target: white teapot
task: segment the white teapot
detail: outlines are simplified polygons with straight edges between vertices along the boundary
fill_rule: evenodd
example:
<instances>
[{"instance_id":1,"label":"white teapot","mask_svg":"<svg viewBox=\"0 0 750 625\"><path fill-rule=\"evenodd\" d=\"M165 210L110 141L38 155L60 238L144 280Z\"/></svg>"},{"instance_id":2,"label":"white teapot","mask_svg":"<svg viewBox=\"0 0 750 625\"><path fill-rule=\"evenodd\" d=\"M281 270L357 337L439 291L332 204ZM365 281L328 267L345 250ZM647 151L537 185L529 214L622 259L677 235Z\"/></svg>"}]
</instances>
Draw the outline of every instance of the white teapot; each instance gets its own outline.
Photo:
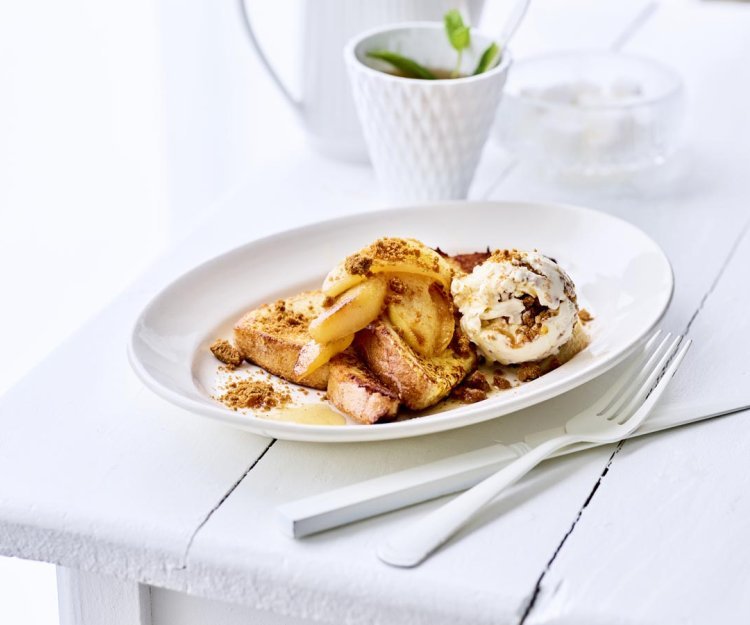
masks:
<instances>
[{"instance_id":1,"label":"white teapot","mask_svg":"<svg viewBox=\"0 0 750 625\"><path fill-rule=\"evenodd\" d=\"M289 103L298 113L313 147L322 153L342 160L367 161L367 153L351 93L342 53L345 43L353 36L365 30L388 23L423 20L440 21L449 9L458 8L468 17L471 24L478 23L485 0L306 0L304 7L302 58L302 98L296 99L276 72L259 44L245 4L246 0L238 0L250 41L273 80Z\"/></svg>"}]
</instances>

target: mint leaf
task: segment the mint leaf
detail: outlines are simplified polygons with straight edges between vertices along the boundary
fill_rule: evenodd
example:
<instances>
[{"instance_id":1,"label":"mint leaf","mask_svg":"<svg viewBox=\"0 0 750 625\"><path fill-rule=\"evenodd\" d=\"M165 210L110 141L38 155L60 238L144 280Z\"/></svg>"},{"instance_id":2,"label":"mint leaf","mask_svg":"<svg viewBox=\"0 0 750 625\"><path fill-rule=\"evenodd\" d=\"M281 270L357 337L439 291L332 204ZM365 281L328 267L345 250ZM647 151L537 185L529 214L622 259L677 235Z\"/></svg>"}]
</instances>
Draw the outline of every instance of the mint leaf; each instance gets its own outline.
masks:
<instances>
[{"instance_id":1,"label":"mint leaf","mask_svg":"<svg viewBox=\"0 0 750 625\"><path fill-rule=\"evenodd\" d=\"M388 63L403 73L406 77L423 79L428 80L435 80L437 77L429 70L413 60L393 52L386 50L377 50L368 52L367 57L378 59Z\"/></svg>"},{"instance_id":2,"label":"mint leaf","mask_svg":"<svg viewBox=\"0 0 750 625\"><path fill-rule=\"evenodd\" d=\"M483 73L493 68L501 57L501 48L493 41L484 51L481 56L476 68L473 74L476 75Z\"/></svg>"},{"instance_id":3,"label":"mint leaf","mask_svg":"<svg viewBox=\"0 0 750 625\"><path fill-rule=\"evenodd\" d=\"M470 45L470 31L469 27L465 25L462 16L458 10L454 9L447 12L444 16L444 20L445 30L452 47L459 53Z\"/></svg>"}]
</instances>

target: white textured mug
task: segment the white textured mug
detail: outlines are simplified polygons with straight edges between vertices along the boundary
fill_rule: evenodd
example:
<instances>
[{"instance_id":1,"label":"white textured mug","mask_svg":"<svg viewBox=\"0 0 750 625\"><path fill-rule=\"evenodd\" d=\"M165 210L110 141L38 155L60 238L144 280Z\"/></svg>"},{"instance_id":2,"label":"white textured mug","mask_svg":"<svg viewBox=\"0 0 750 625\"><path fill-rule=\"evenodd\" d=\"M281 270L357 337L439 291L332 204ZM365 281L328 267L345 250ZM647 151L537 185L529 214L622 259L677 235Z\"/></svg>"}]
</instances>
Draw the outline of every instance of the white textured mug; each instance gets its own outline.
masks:
<instances>
[{"instance_id":1,"label":"white textured mug","mask_svg":"<svg viewBox=\"0 0 750 625\"><path fill-rule=\"evenodd\" d=\"M298 113L313 147L325 154L346 160L366 160L367 153L351 95L344 65L341 58L341 51L345 43L355 34L369 28L389 23L413 20L439 20L450 8L461 8L474 24L479 20L485 0L306 0L304 6L302 57L302 95L300 100L295 98L275 71L259 44L245 5L253 0L237 0L240 5L243 21L247 27L249 38L261 61L282 93Z\"/></svg>"},{"instance_id":2,"label":"white textured mug","mask_svg":"<svg viewBox=\"0 0 750 625\"><path fill-rule=\"evenodd\" d=\"M504 50L500 64L483 74L445 80L424 80L399 77L386 72L389 66L367 56L367 52L384 49L399 53L431 68L454 68L457 52L450 46L442 23L418 22L401 24L371 30L356 37L345 47L344 56L349 72L355 101L374 168L385 195L392 201L427 201L465 198L494 118L511 62L510 52ZM461 74L472 73L483 51L494 39L471 29L472 46L462 54Z\"/></svg>"}]
</instances>

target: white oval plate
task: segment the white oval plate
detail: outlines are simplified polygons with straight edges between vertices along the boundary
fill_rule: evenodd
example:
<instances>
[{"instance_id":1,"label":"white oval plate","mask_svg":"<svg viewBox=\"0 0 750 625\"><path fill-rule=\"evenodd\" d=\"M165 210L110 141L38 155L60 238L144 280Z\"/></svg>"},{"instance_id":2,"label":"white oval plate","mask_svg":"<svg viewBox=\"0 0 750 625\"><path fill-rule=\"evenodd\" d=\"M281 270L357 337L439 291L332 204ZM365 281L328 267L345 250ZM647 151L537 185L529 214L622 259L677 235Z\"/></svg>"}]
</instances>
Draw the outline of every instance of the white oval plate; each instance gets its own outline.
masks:
<instances>
[{"instance_id":1,"label":"white oval plate","mask_svg":"<svg viewBox=\"0 0 750 625\"><path fill-rule=\"evenodd\" d=\"M381 211L318 223L255 241L200 265L171 284L150 302L136 322L129 345L129 359L138 376L151 390L180 407L268 437L315 442L373 441L422 435L456 428L495 418L557 396L590 380L622 361L656 325L669 305L674 281L668 258L653 240L625 221L588 209L562 205L503 202L451 202ZM494 248L536 249L556 259L574 279L581 302L596 318L587 328L592 338L590 346L564 365L538 379L503 392L481 402L407 420L371 425L311 425L273 420L228 409L211 397L218 364L207 348L217 336L230 336L233 323L247 310L274 299L319 286L326 273L344 257L381 236L413 237L452 254Z\"/></svg>"}]
</instances>

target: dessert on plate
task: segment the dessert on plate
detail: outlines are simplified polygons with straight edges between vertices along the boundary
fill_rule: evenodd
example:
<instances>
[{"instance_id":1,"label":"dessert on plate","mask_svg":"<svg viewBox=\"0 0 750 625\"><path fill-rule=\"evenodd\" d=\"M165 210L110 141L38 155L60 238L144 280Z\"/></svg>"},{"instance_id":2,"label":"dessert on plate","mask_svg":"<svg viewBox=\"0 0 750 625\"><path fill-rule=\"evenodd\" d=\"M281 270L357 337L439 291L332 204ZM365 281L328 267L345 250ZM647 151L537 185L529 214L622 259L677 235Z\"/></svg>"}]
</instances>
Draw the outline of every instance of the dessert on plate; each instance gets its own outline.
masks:
<instances>
[{"instance_id":1,"label":"dessert on plate","mask_svg":"<svg viewBox=\"0 0 750 625\"><path fill-rule=\"evenodd\" d=\"M540 360L558 353L561 347L572 338L578 314L578 307L574 284L568 275L554 260L536 252L523 252L516 250L501 250L493 253L469 274L454 278L451 288L455 304L459 310L462 328L479 352L489 361L508 365Z\"/></svg>"},{"instance_id":2,"label":"dessert on plate","mask_svg":"<svg viewBox=\"0 0 750 625\"><path fill-rule=\"evenodd\" d=\"M211 351L231 369L241 358L292 384L327 392L324 399L339 412L365 424L410 417L447 399L467 403L485 399L493 388L498 392L514 387L513 377L518 382L533 379L563 363L586 346L573 282L554 260L539 253L506 249L449 256L414 239L382 238L342 260L325 278L320 290L302 292L249 311L234 325L234 346L218 339Z\"/></svg>"}]
</instances>

